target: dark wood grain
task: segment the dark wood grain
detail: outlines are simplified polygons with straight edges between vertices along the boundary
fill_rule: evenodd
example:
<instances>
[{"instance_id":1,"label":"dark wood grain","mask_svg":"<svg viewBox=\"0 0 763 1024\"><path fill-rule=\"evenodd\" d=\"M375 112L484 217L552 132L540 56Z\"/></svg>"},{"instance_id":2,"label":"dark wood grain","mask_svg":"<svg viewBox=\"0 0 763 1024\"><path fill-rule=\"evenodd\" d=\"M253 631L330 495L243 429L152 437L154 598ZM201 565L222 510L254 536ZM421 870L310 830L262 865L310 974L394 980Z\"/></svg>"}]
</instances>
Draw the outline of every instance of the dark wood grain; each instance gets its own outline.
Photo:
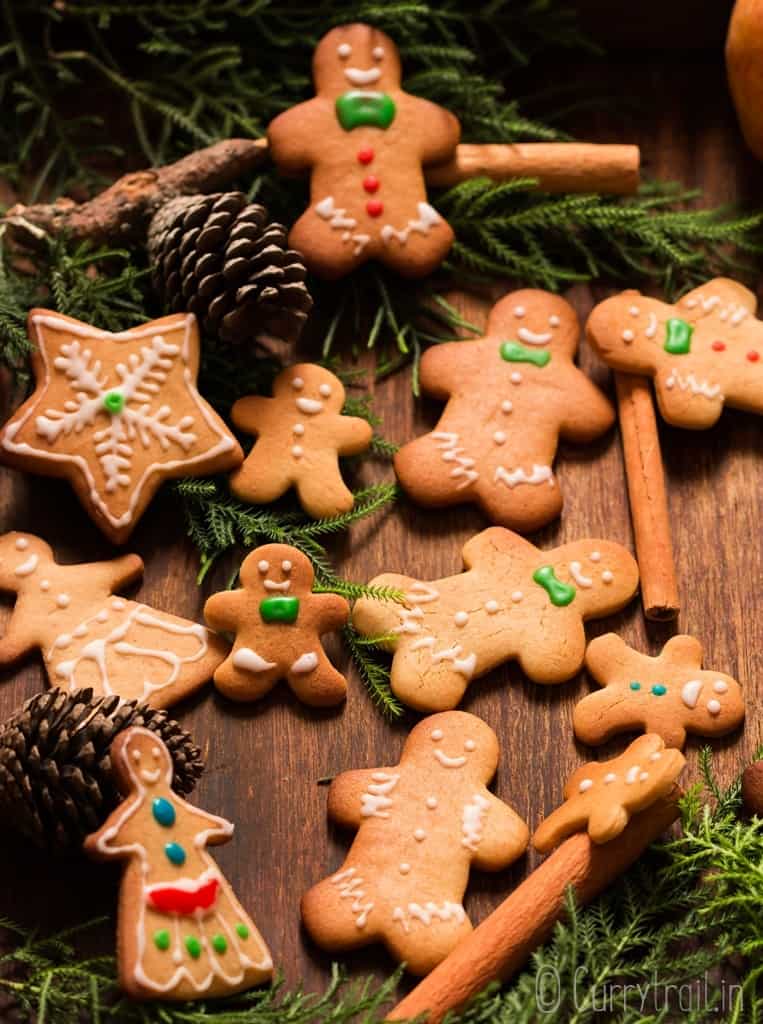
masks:
<instances>
[{"instance_id":1,"label":"dark wood grain","mask_svg":"<svg viewBox=\"0 0 763 1024\"><path fill-rule=\"evenodd\" d=\"M330 960L308 942L299 927L300 894L338 865L350 839L325 823L325 789L317 781L347 769L395 763L413 716L394 728L381 720L352 671L347 707L324 713L309 712L282 690L249 707L233 707L208 690L176 711L204 748L209 768L197 790L197 801L237 822L236 840L219 850L219 861L260 926L289 981L322 987ZM763 673L763 580L761 419L727 410L717 428L697 434L661 427L682 605L678 628L701 638L708 663L737 677L746 689L748 714L745 732L717 745L719 774L728 780L762 741L759 688ZM553 65L560 82L579 74L611 99L608 106L567 126L590 141L638 142L644 149L646 173L703 188L707 204L740 199L760 202L763 173L742 148L726 92L719 52L646 55L640 43L608 62ZM541 688L524 681L516 667L506 667L470 688L463 706L488 720L500 737L503 755L494 789L534 826L559 800L564 779L590 752L573 741L571 709L591 685L582 677L560 688ZM427 579L459 570L461 544L486 524L475 508L429 513L402 501L393 513L359 525L335 549L341 573L364 580L383 570L401 570ZM46 859L5 838L0 856L0 913L49 930L114 910L116 875L112 869ZM542 546L593 534L633 545L619 440L615 431L590 447L563 446L557 468L566 502L562 519L532 538ZM194 585L196 562L170 498L165 494L150 508L129 546L146 559L142 600L199 619L205 595L225 582L227 567L220 566L201 592ZM111 552L64 485L0 470L0 530L22 528L43 533L64 561L110 556ZM436 403L412 401L408 371L379 385L375 402L387 437L403 442L431 427L438 413ZM475 921L480 921L537 862L532 855L496 877L474 872L466 906ZM674 627L645 623L638 600L621 615L590 625L589 637L613 629L641 648L656 653ZM5 716L44 685L41 666L34 660L1 675L0 715ZM348 959L354 973L387 972L392 965L381 950L374 949ZM576 286L568 294L582 317L602 291ZM585 350L581 365L609 388L607 371ZM389 467L367 463L360 472L363 480L392 476ZM462 299L471 318L484 317L485 303ZM694 770L697 744L689 743L689 761ZM98 938L108 949L110 929ZM338 663L350 666L342 651Z\"/></svg>"}]
</instances>

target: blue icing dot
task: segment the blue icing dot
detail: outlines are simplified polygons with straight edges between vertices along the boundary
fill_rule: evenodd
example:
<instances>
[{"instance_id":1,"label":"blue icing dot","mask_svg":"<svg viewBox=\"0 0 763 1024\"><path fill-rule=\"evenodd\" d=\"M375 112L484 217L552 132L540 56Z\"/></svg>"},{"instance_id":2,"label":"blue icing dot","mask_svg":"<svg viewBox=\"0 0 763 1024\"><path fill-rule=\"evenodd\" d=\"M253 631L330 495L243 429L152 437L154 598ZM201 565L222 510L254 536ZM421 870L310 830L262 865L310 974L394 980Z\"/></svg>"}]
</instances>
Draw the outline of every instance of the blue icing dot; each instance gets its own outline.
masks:
<instances>
[{"instance_id":1,"label":"blue icing dot","mask_svg":"<svg viewBox=\"0 0 763 1024\"><path fill-rule=\"evenodd\" d=\"M164 827L170 827L175 824L176 817L173 805L167 800L163 798L157 798L153 800L152 807L153 816L157 823Z\"/></svg>"},{"instance_id":2,"label":"blue icing dot","mask_svg":"<svg viewBox=\"0 0 763 1024\"><path fill-rule=\"evenodd\" d=\"M638 691L641 687L640 683L636 681L632 681L630 684L630 689L634 691Z\"/></svg>"},{"instance_id":3,"label":"blue icing dot","mask_svg":"<svg viewBox=\"0 0 763 1024\"><path fill-rule=\"evenodd\" d=\"M179 843L172 842L165 845L165 854L171 863L178 866L184 864L186 857L186 853L184 849Z\"/></svg>"}]
</instances>

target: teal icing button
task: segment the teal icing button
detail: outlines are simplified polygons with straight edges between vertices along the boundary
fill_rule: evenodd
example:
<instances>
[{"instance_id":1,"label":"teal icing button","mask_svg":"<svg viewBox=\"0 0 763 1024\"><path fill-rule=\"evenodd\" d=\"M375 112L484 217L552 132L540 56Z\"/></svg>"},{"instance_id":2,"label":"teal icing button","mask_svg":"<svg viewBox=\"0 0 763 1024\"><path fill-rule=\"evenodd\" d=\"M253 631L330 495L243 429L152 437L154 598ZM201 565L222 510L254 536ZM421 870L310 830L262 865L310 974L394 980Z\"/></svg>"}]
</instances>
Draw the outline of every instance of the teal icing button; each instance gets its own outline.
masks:
<instances>
[{"instance_id":1,"label":"teal icing button","mask_svg":"<svg viewBox=\"0 0 763 1024\"><path fill-rule=\"evenodd\" d=\"M174 808L170 801L164 798L155 798L152 803L152 813L154 818L157 823L164 827L170 827L175 824L176 817Z\"/></svg>"},{"instance_id":2,"label":"teal icing button","mask_svg":"<svg viewBox=\"0 0 763 1024\"><path fill-rule=\"evenodd\" d=\"M651 691L653 695L660 696L664 695L667 691L667 687L664 685L659 683L652 686Z\"/></svg>"},{"instance_id":3,"label":"teal icing button","mask_svg":"<svg viewBox=\"0 0 763 1024\"><path fill-rule=\"evenodd\" d=\"M186 857L186 853L183 847L179 843L171 842L165 845L164 851L167 858L171 863L177 866L184 864Z\"/></svg>"},{"instance_id":4,"label":"teal icing button","mask_svg":"<svg viewBox=\"0 0 763 1024\"><path fill-rule=\"evenodd\" d=\"M630 684L630 689L633 691L637 691L641 689L641 685L640 683L636 681L632 681Z\"/></svg>"}]
</instances>

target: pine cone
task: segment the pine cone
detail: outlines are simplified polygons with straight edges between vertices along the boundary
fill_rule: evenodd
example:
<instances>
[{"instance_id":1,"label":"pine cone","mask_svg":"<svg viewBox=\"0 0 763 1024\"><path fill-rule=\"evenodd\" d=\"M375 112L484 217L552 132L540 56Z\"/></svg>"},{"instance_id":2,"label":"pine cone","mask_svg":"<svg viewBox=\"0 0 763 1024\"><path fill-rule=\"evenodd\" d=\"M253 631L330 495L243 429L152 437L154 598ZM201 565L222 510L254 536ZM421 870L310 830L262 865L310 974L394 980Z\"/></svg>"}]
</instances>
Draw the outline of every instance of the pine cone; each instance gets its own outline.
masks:
<instances>
[{"instance_id":1,"label":"pine cone","mask_svg":"<svg viewBox=\"0 0 763 1024\"><path fill-rule=\"evenodd\" d=\"M267 222L267 211L262 205L248 204L243 193L233 192L207 195L177 196L158 209L150 224L148 239L154 286L170 312L193 311L208 334L235 345L251 341L260 333L270 333L289 341L297 339L313 303L305 282L306 270L300 254L287 248L287 231L281 224Z\"/></svg>"},{"instance_id":2,"label":"pine cone","mask_svg":"<svg viewBox=\"0 0 763 1024\"><path fill-rule=\"evenodd\" d=\"M78 850L85 836L100 827L121 798L112 780L109 750L114 737L128 726L141 725L160 736L170 752L174 767L173 788L182 795L191 791L204 769L200 751L193 743L191 736L163 710L154 710L135 701L122 703L117 696L93 699L92 689L84 689L71 694L55 689L31 697L0 729L0 822L20 832L39 846L58 853Z\"/></svg>"}]
</instances>

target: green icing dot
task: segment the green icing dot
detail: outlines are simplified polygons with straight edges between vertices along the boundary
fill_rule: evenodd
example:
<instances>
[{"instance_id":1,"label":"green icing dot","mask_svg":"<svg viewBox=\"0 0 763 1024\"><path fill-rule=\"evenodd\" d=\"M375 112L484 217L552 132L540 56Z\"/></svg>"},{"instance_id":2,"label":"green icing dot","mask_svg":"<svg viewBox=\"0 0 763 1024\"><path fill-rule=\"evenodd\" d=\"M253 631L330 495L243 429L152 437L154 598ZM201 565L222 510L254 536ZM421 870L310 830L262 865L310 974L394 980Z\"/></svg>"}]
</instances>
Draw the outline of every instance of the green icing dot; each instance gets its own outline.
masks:
<instances>
[{"instance_id":1,"label":"green icing dot","mask_svg":"<svg viewBox=\"0 0 763 1024\"><path fill-rule=\"evenodd\" d=\"M545 350L539 350L528 347L516 341L506 341L501 344L500 349L500 354L502 359L509 362L513 362L530 363L542 368L548 364L551 358L551 354Z\"/></svg>"},{"instance_id":2,"label":"green icing dot","mask_svg":"<svg viewBox=\"0 0 763 1024\"><path fill-rule=\"evenodd\" d=\"M691 345L691 339L695 328L687 322L679 318L672 318L667 321L666 327L667 331L664 349L669 353L676 355L689 353Z\"/></svg>"},{"instance_id":3,"label":"green icing dot","mask_svg":"<svg viewBox=\"0 0 763 1024\"><path fill-rule=\"evenodd\" d=\"M667 691L667 687L662 684L654 684L651 689L652 694L659 696L664 695Z\"/></svg>"},{"instance_id":4,"label":"green icing dot","mask_svg":"<svg viewBox=\"0 0 763 1024\"><path fill-rule=\"evenodd\" d=\"M576 596L576 587L564 583L556 578L553 566L548 565L541 567L535 571L532 578L538 584L546 591L552 604L556 606L565 606L570 604Z\"/></svg>"},{"instance_id":5,"label":"green icing dot","mask_svg":"<svg viewBox=\"0 0 763 1024\"><path fill-rule=\"evenodd\" d=\"M396 107L394 102L388 94L379 92L371 92L363 90L351 90L336 99L335 106L337 117L341 126L345 131L349 131L357 127L367 125L385 129L392 123L396 113Z\"/></svg>"},{"instance_id":6,"label":"green icing dot","mask_svg":"<svg viewBox=\"0 0 763 1024\"><path fill-rule=\"evenodd\" d=\"M217 934L212 937L211 943L214 950L220 954L224 954L227 950L227 942L225 938L222 934Z\"/></svg>"},{"instance_id":7,"label":"green icing dot","mask_svg":"<svg viewBox=\"0 0 763 1024\"><path fill-rule=\"evenodd\" d=\"M267 623L294 623L297 618L299 607L299 599L295 597L278 595L265 598L260 603L260 614L263 621Z\"/></svg>"},{"instance_id":8,"label":"green icing dot","mask_svg":"<svg viewBox=\"0 0 763 1024\"><path fill-rule=\"evenodd\" d=\"M194 959L198 959L202 952L202 947L198 938L194 936L188 936L185 940L185 946L190 956Z\"/></svg>"},{"instance_id":9,"label":"green icing dot","mask_svg":"<svg viewBox=\"0 0 763 1024\"><path fill-rule=\"evenodd\" d=\"M248 928L244 923L240 923L236 925L235 929L239 937L243 939L247 939L250 933Z\"/></svg>"},{"instance_id":10,"label":"green icing dot","mask_svg":"<svg viewBox=\"0 0 763 1024\"><path fill-rule=\"evenodd\" d=\"M168 950L170 945L170 934L166 929L162 929L155 932L153 938L154 943L157 949L164 951Z\"/></svg>"},{"instance_id":11,"label":"green icing dot","mask_svg":"<svg viewBox=\"0 0 763 1024\"><path fill-rule=\"evenodd\" d=\"M641 685L640 683L636 681L632 681L630 684L630 689L634 691L637 691L641 689Z\"/></svg>"},{"instance_id":12,"label":"green icing dot","mask_svg":"<svg viewBox=\"0 0 763 1024\"><path fill-rule=\"evenodd\" d=\"M110 391L103 396L102 403L106 411L113 415L121 413L124 409L125 401L123 394L118 391Z\"/></svg>"}]
</instances>

